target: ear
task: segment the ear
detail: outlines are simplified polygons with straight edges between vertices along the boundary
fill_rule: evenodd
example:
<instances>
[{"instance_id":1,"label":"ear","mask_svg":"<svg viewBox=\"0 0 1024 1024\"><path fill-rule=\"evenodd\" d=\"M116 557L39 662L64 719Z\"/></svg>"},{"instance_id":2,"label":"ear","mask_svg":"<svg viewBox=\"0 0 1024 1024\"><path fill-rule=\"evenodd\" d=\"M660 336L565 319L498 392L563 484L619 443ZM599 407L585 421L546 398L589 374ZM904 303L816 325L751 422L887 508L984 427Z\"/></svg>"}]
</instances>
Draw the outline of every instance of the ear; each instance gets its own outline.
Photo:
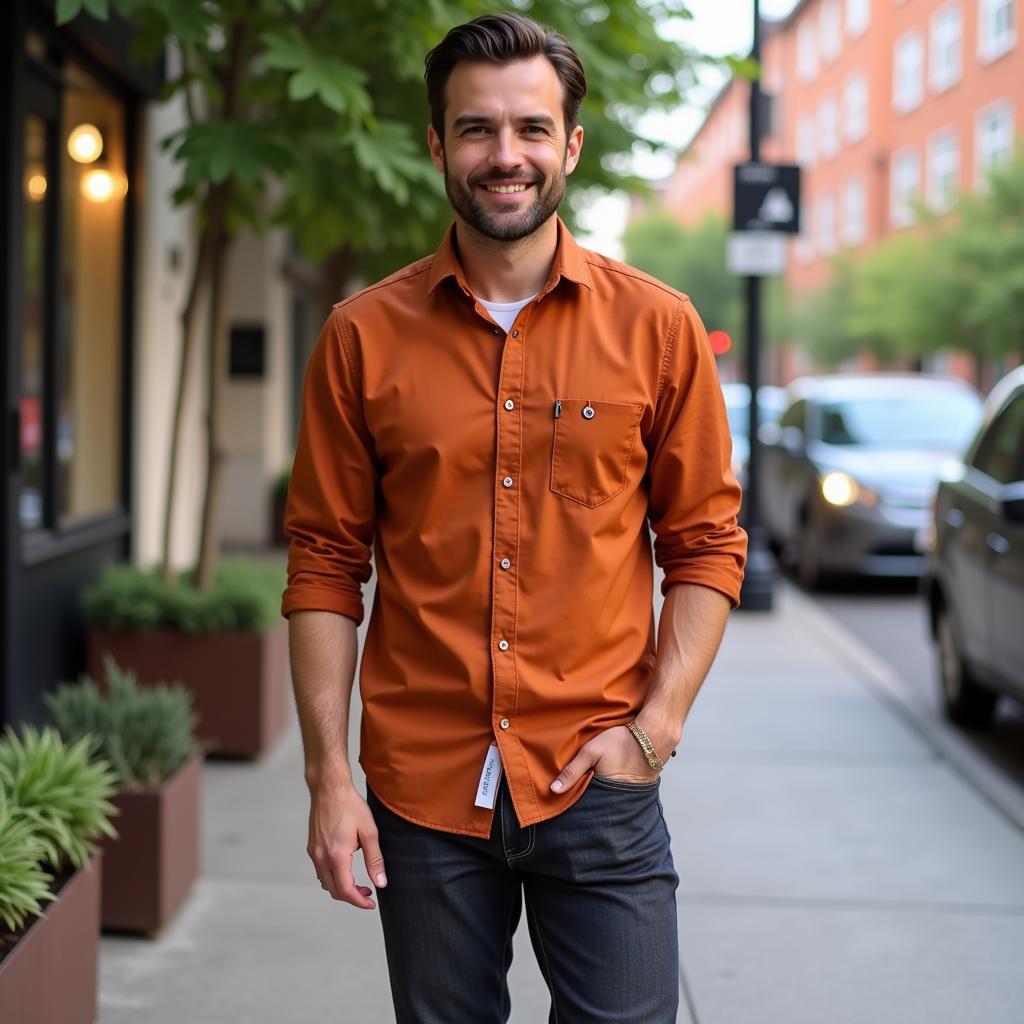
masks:
<instances>
[{"instance_id":1,"label":"ear","mask_svg":"<svg viewBox=\"0 0 1024 1024\"><path fill-rule=\"evenodd\" d=\"M444 173L444 165L443 144L432 124L427 127L427 138L430 155L435 167L440 173Z\"/></svg>"},{"instance_id":2,"label":"ear","mask_svg":"<svg viewBox=\"0 0 1024 1024\"><path fill-rule=\"evenodd\" d=\"M584 131L581 125L577 125L573 130L567 141L565 171L566 175L572 173L579 159L584 136Z\"/></svg>"}]
</instances>

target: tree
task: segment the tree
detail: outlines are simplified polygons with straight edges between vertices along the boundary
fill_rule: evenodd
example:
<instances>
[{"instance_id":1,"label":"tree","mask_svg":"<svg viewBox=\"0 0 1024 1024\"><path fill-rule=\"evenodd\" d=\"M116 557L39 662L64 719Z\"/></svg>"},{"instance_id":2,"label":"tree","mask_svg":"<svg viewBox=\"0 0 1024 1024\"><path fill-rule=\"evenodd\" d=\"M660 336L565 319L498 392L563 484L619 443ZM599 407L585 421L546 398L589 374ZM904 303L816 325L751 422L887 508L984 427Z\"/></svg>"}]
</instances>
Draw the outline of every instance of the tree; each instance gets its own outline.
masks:
<instances>
[{"instance_id":1,"label":"tree","mask_svg":"<svg viewBox=\"0 0 1024 1024\"><path fill-rule=\"evenodd\" d=\"M174 202L195 208L195 264L181 316L181 350L164 517L162 572L171 579L170 540L188 367L203 347L207 366L206 422L207 460L197 580L202 589L212 585L216 564L221 483L225 456L221 411L226 369L224 290L232 242L243 225L258 231L273 223L287 226L308 258L323 259L331 270L328 286L336 297L357 272L370 280L421 254L435 242L449 215L441 183L428 159L423 138L428 115L422 79L422 57L449 27L481 12L511 6L568 35L587 68L590 91L580 115L588 138L573 180L585 187L640 185L619 172L622 158L643 140L635 125L642 109L677 106L691 77L692 54L658 36L655 26L666 17L688 13L680 0L471 1L465 0L205 0L57 0L57 21L66 23L83 11L106 20L112 7L134 24L137 55L154 55L169 46L180 58L165 95L184 94L187 124L166 141L183 172ZM279 199L267 199L270 181Z\"/></svg>"},{"instance_id":2,"label":"tree","mask_svg":"<svg viewBox=\"0 0 1024 1024\"><path fill-rule=\"evenodd\" d=\"M736 338L742 330L740 279L726 271L726 249L727 229L724 219L713 213L692 227L684 226L667 214L655 213L633 221L627 228L623 237L626 261L671 286L691 296L708 330L722 330Z\"/></svg>"}]
</instances>

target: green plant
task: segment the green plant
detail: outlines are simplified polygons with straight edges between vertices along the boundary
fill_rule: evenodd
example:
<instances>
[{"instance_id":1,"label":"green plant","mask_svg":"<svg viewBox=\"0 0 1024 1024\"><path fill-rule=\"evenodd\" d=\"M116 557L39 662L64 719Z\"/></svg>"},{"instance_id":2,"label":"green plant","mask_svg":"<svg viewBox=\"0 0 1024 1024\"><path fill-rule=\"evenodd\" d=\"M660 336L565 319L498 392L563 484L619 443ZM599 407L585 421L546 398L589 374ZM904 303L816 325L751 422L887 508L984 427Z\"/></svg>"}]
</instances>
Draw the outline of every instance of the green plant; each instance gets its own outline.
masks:
<instances>
[{"instance_id":1,"label":"green plant","mask_svg":"<svg viewBox=\"0 0 1024 1024\"><path fill-rule=\"evenodd\" d=\"M51 721L66 742L72 742L86 736L92 736L93 752L109 761L117 777L119 789L155 787L174 774L197 748L194 732L197 720L189 692L180 685L159 684L139 688L134 672L120 669L112 656L108 653L104 658L105 692L101 693L95 681L83 675L77 683L65 683L44 698L50 713Z\"/></svg>"},{"instance_id":2,"label":"green plant","mask_svg":"<svg viewBox=\"0 0 1024 1024\"><path fill-rule=\"evenodd\" d=\"M278 567L258 564L241 558L223 559L219 565L214 589L204 592L193 585L194 572L184 573L176 582L166 583L158 570L148 570L125 564L108 565L99 581L84 594L83 604L86 617L92 627L131 632L170 629L195 634L237 631L260 632L267 630L278 620L280 596L285 584L284 572Z\"/></svg>"},{"instance_id":3,"label":"green plant","mask_svg":"<svg viewBox=\"0 0 1024 1024\"><path fill-rule=\"evenodd\" d=\"M40 730L30 725L23 725L20 736L8 724L0 743L0 789L4 794L11 821L27 822L38 843L40 863L61 871L67 861L77 869L85 865L98 839L104 834L117 838L118 834L108 819L117 811L108 799L115 787L116 780L107 761L90 759L90 739L85 737L72 744L65 743L54 728L48 727Z\"/></svg>"},{"instance_id":4,"label":"green plant","mask_svg":"<svg viewBox=\"0 0 1024 1024\"><path fill-rule=\"evenodd\" d=\"M30 821L14 814L2 784L0 784L0 923L11 932L19 931L28 916L41 916L42 902L56 898L47 885L53 877L41 868L42 847Z\"/></svg>"}]
</instances>

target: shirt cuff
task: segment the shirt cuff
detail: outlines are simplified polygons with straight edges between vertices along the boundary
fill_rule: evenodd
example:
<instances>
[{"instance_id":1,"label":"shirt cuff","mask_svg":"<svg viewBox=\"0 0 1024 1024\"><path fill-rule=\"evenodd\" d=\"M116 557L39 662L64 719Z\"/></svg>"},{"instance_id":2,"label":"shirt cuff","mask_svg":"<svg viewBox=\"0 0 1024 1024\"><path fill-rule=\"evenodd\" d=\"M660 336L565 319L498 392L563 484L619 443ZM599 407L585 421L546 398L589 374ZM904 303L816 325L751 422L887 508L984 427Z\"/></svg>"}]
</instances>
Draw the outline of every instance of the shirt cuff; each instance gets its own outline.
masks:
<instances>
[{"instance_id":1,"label":"shirt cuff","mask_svg":"<svg viewBox=\"0 0 1024 1024\"><path fill-rule=\"evenodd\" d=\"M282 598L281 613L285 619L294 611L307 610L327 611L343 615L353 620L358 627L364 619L364 607L361 597L348 593L312 586L299 586L287 587Z\"/></svg>"}]
</instances>

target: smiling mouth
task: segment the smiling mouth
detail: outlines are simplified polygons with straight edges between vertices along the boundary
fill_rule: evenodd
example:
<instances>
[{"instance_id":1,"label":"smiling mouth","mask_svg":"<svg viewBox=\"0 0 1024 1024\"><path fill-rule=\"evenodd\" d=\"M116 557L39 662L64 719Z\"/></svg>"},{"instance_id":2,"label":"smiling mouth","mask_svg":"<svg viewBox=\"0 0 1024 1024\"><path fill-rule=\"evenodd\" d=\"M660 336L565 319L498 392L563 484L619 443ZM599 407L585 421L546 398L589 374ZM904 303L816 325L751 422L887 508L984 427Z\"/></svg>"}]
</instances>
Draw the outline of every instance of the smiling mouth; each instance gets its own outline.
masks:
<instances>
[{"instance_id":1,"label":"smiling mouth","mask_svg":"<svg viewBox=\"0 0 1024 1024\"><path fill-rule=\"evenodd\" d=\"M517 194L522 193L532 186L533 183L493 184L481 183L479 187L492 194L501 195Z\"/></svg>"}]
</instances>

